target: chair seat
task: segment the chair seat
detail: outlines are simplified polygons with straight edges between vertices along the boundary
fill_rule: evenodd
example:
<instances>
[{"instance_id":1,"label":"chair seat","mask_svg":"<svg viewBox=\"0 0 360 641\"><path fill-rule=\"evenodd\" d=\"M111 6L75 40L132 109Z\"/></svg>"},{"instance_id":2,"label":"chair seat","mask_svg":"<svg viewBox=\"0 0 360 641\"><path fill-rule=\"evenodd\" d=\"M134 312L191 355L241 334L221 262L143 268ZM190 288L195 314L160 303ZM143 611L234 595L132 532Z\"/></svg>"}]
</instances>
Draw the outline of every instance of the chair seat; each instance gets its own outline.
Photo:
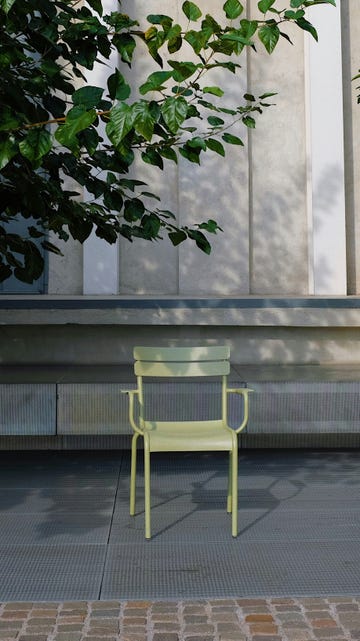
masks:
<instances>
[{"instance_id":1,"label":"chair seat","mask_svg":"<svg viewBox=\"0 0 360 641\"><path fill-rule=\"evenodd\" d=\"M236 436L222 421L199 421L195 422L183 422L179 423L165 422L146 422L146 436L149 440L149 447L151 452L172 451L231 451L233 447Z\"/></svg>"}]
</instances>

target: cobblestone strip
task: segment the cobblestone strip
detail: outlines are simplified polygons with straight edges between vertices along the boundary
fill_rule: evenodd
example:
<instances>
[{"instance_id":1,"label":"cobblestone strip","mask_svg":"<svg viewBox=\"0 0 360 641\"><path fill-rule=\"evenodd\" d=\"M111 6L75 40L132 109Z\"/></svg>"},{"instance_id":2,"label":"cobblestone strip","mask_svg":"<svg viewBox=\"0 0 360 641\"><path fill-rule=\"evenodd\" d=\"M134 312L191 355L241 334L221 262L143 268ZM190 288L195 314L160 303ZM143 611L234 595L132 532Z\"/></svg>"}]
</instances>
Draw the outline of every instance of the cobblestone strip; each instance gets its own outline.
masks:
<instances>
[{"instance_id":1,"label":"cobblestone strip","mask_svg":"<svg viewBox=\"0 0 360 641\"><path fill-rule=\"evenodd\" d=\"M33 603L11 602L0 604L0 641L360 641L360 597L325 598L214 599L186 601L113 601L45 603Z\"/></svg>"}]
</instances>

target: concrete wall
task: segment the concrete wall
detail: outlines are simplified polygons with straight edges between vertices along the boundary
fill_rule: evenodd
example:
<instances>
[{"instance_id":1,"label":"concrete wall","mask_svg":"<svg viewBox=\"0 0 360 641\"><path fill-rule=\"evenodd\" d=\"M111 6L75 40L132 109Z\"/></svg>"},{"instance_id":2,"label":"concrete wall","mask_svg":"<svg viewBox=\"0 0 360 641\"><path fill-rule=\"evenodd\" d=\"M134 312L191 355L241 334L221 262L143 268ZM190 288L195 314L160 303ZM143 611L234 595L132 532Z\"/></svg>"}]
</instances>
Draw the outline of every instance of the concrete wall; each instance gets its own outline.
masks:
<instances>
[{"instance_id":1,"label":"concrete wall","mask_svg":"<svg viewBox=\"0 0 360 641\"><path fill-rule=\"evenodd\" d=\"M136 247L120 239L118 253L100 241L92 239L84 248L85 294L182 295L266 295L347 294L347 279L350 293L356 293L357 268L355 199L358 189L353 165L356 149L349 127L354 128L359 116L353 96L349 101L350 77L355 74L359 47L356 31L360 10L356 4L344 2L340 7L324 6L313 8L311 18L319 31L319 44L313 42L310 36L290 25L286 28L293 42L293 47L284 38L270 57L261 46L243 56L241 72L236 82L230 74L216 72L209 82L220 83L229 97L239 103L246 89L256 95L265 91L276 91L275 105L258 118L256 130L250 131L243 127L240 133L246 143L244 148L228 147L226 160L207 153L200 167L180 159L178 167L168 162L163 173L137 159L132 173L148 183L163 199L163 207L173 210L181 224L190 224L208 217L215 218L225 230L214 239L211 258L201 254L190 242L174 249L168 241L151 244L137 240ZM140 43L132 72L122 69L134 86L157 67ZM145 13L141 0L124 2L124 10L141 17ZM198 0L204 12L219 13L217 1ZM163 2L154 0L146 6L146 13L163 11ZM173 0L167 3L167 12L176 17L181 11L179 3ZM248 18L258 18L257 3L247 2ZM345 208L344 179L350 188ZM191 51L182 50L181 55L191 56Z\"/></svg>"}]
</instances>

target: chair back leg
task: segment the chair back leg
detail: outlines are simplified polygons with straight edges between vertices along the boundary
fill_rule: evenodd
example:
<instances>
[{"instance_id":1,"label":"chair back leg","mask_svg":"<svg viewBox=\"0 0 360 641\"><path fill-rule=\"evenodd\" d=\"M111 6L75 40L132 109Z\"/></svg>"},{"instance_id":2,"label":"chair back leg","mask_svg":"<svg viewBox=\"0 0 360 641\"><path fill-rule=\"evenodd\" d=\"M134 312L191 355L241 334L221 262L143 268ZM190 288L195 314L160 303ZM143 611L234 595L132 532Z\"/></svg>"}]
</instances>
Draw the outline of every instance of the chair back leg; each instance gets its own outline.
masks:
<instances>
[{"instance_id":1,"label":"chair back leg","mask_svg":"<svg viewBox=\"0 0 360 641\"><path fill-rule=\"evenodd\" d=\"M137 458L137 442L139 435L138 433L135 433L132 439L131 454L131 467L130 490L130 515L133 516L135 515L136 493L136 480Z\"/></svg>"}]
</instances>

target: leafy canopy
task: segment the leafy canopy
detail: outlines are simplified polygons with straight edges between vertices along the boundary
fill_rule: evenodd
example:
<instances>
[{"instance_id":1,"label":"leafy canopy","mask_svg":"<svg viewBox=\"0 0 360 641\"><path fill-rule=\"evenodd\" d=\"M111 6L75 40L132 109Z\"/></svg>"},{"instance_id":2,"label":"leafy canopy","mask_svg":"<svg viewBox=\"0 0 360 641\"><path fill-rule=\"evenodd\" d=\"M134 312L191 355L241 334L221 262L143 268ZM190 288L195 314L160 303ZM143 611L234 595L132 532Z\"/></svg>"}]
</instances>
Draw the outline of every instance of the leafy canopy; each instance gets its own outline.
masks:
<instances>
[{"instance_id":1,"label":"leafy canopy","mask_svg":"<svg viewBox=\"0 0 360 641\"><path fill-rule=\"evenodd\" d=\"M150 192L144 182L126 177L136 156L161 170L166 162L177 163L179 154L189 162L199 164L203 153L209 152L224 157L227 144L242 146L243 142L236 131L237 122L254 129L255 116L262 113L273 93L264 93L258 97L245 93L242 105L228 105L224 88L210 84L205 77L214 67L235 75L241 68L238 60L245 48L256 50L258 41L271 54L280 38L291 39L282 29L284 24L293 23L317 38L315 27L306 19L306 8L320 4L335 4L335 0L291 0L286 8L278 8L275 0L258 1L261 20L246 20L243 4L238 0L225 0L221 23L209 14L204 15L196 3L186 0L182 5L183 24L178 24L171 15L148 14L146 30L142 30L136 20L118 10L103 16L102 0L0 0L0 281L13 275L24 282L34 282L43 272L43 259L37 246L39 242L45 250L60 253L59 249L48 240L49 236L65 240L71 237L83 243L93 231L111 244L121 235L131 241L137 237L153 241L167 234L174 246L190 238L205 253L211 252L206 234L220 230L214 219L179 228L173 213L160 208L158 195ZM140 41L159 68L145 78L138 78L140 99L133 101L125 70L130 73L134 53ZM86 81L86 70L92 70L96 61L106 62L115 49L121 60L120 68L110 72L105 87L90 86ZM11 222L19 214L29 221L26 238L11 232ZM91 197L85 202L78 198L84 188ZM64 186L68 177L74 186L72 192Z\"/></svg>"}]
</instances>

